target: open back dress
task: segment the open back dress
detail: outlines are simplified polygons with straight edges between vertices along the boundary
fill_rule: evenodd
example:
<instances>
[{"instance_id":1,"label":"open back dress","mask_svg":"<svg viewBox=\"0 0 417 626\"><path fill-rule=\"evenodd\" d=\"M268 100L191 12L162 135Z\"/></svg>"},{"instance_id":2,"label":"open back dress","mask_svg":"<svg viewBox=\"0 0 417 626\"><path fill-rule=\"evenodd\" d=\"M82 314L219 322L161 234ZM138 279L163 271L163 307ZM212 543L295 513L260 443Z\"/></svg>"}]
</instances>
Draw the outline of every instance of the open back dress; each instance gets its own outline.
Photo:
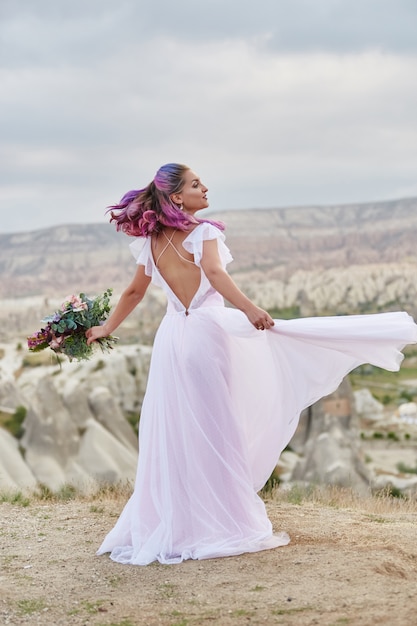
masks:
<instances>
[{"instance_id":1,"label":"open back dress","mask_svg":"<svg viewBox=\"0 0 417 626\"><path fill-rule=\"evenodd\" d=\"M217 239L219 254L224 268L232 259L221 231L209 223L201 223L182 241L183 248L194 256L194 262L201 272L200 285L187 310L160 274L153 258L150 238L136 240L130 245L138 264L144 265L146 274L167 294L168 306L155 338L146 392L141 413L139 432L139 458L134 491L114 527L104 540L97 554L109 552L112 559L120 563L142 565L157 561L164 564L177 563L187 559L203 559L241 554L286 545L290 539L285 532L274 532L258 492L266 482L296 428L302 410L336 389L345 375L360 364L368 363L393 371L398 370L403 357L400 351L405 345L417 342L417 326L406 312L280 320L268 331L257 331L241 311L225 306L223 298L210 284L200 265L205 240Z\"/></svg>"}]
</instances>

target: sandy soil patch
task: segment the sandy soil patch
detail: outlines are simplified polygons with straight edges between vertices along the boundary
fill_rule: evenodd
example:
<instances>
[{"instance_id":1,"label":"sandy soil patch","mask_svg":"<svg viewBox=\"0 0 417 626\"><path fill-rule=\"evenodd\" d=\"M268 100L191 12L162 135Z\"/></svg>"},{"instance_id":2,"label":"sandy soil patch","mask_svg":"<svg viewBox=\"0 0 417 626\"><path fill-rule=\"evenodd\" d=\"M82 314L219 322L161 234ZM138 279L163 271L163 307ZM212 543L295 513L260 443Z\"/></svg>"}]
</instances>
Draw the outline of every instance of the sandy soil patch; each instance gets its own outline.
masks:
<instances>
[{"instance_id":1,"label":"sandy soil patch","mask_svg":"<svg viewBox=\"0 0 417 626\"><path fill-rule=\"evenodd\" d=\"M0 603L0 622L4 624L33 624L115 626L173 626L262 624L299 625L373 625L408 626L415 623L416 607L415 597L417 566L417 507L380 513L368 505L343 508L315 503L294 504L273 500L267 502L268 512L276 530L288 530L292 540L288 546L255 554L203 561L188 561L179 565L163 566L157 563L144 567L115 565L107 556L96 557L95 552L105 533L111 528L123 505L121 498L106 497L98 501L75 500L65 503L33 502L26 508L8 502L0 505L1 538Z\"/></svg>"}]
</instances>

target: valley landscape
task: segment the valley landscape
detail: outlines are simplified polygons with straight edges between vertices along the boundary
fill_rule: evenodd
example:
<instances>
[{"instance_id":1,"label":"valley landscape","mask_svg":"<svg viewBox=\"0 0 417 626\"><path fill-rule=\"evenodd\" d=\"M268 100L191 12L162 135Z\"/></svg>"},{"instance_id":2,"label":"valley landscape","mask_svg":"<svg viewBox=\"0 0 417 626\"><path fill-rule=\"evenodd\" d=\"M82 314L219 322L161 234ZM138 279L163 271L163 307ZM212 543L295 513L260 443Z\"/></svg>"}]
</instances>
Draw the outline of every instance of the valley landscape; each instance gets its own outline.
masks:
<instances>
[{"instance_id":1,"label":"valley landscape","mask_svg":"<svg viewBox=\"0 0 417 626\"><path fill-rule=\"evenodd\" d=\"M115 300L136 269L128 244L132 240L105 223L85 225L63 225L37 231L0 235L0 341L3 347L0 368L14 391L3 392L0 403L11 411L31 397L41 423L50 414L66 416L63 422L75 421L71 438L78 442L80 427L85 435L88 419L97 418L100 424L111 421L90 407L105 405L105 400L92 399L97 386L111 391L122 424L124 413L133 423L140 411L152 341L165 307L164 298L160 291L151 287L145 299L119 329L120 343L113 356L98 355L88 364L67 363L58 371L49 353L31 354L26 351L26 336L39 328L41 319L56 310L67 294L83 292L94 296L109 287L113 287ZM268 308L275 317L369 313L404 309L417 318L417 295L415 242L417 237L417 197L387 202L341 206L280 208L267 210L207 212L205 217L225 222L227 242L235 258L228 268L240 287L261 306ZM400 451L407 444L407 463L415 451L414 423L398 422L398 405L417 398L417 353L410 347L400 375L390 374L381 383L381 374L364 369L351 378L354 392L368 386L379 403L378 413L383 439L393 429L402 429ZM379 428L364 415L360 427L367 445L381 445L380 441L372 441L373 432ZM30 411L25 423L27 432L39 430L39 425L29 428ZM36 456L42 459L46 449L41 446ZM132 476L134 458L127 475ZM56 468L54 475L66 479Z\"/></svg>"},{"instance_id":2,"label":"valley landscape","mask_svg":"<svg viewBox=\"0 0 417 626\"><path fill-rule=\"evenodd\" d=\"M91 624L97 626L178 626L250 624L408 625L414 616L413 588L417 566L416 516L417 512L417 415L400 413L400 407L417 401L417 350L410 346L400 373L388 374L364 367L345 380L339 390L304 415L290 448L284 453L264 499L275 530L288 529L293 541L287 548L234 558L143 568L122 567L94 554L101 537L111 528L130 492L138 453L135 433L145 386L153 336L166 307L162 295L154 288L120 329L120 345L109 355L96 354L90 362L57 364L47 353L29 354L25 347L26 336L40 327L40 319L57 308L66 295L82 291L93 296L112 286L115 300L135 270L127 237L104 224L58 226L39 231L0 235L0 459L1 527L0 615L5 624ZM353 314L405 309L417 319L416 251L417 197L395 201L344 206L287 208L206 214L227 224L226 237L235 259L228 269L244 291L277 317ZM312 483L331 484L318 490Z\"/></svg>"}]
</instances>

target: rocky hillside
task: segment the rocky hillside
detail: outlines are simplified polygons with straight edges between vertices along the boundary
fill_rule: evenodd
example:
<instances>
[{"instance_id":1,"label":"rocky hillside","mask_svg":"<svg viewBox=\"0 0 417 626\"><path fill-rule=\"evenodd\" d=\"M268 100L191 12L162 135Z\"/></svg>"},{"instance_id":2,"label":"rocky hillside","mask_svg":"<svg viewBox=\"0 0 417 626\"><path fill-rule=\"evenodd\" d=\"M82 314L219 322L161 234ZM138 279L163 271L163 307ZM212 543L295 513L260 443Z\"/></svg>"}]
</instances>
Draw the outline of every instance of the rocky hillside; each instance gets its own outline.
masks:
<instances>
[{"instance_id":1,"label":"rocky hillside","mask_svg":"<svg viewBox=\"0 0 417 626\"><path fill-rule=\"evenodd\" d=\"M0 298L13 298L25 296L53 296L61 293L64 298L68 291L100 289L126 276L132 267L132 258L127 247L127 239L124 235L116 233L111 226L104 224L91 225L65 225L37 231L0 235Z\"/></svg>"},{"instance_id":2,"label":"rocky hillside","mask_svg":"<svg viewBox=\"0 0 417 626\"><path fill-rule=\"evenodd\" d=\"M227 236L235 257L235 269L239 271L255 269L270 270L280 267L291 273L298 269L330 268L369 264L415 262L415 243L417 232L417 197L395 201L352 205L287 208L253 211L228 212L221 216L227 224Z\"/></svg>"},{"instance_id":3,"label":"rocky hillside","mask_svg":"<svg viewBox=\"0 0 417 626\"><path fill-rule=\"evenodd\" d=\"M417 236L417 197L387 202L322 207L318 206L257 210L230 211L221 213L208 212L206 216L225 221L227 241L235 259L230 269L240 286L261 305L276 310L277 314L304 315L352 313L403 308L417 315L417 287L415 279L415 243ZM69 293L83 291L92 294L112 285L117 295L136 269L128 247L130 239L106 224L60 226L32 232L0 235L0 259L1 339L6 340L12 331L25 332L57 302ZM150 298L142 312L142 332L152 337L152 324L165 308L159 294Z\"/></svg>"},{"instance_id":4,"label":"rocky hillside","mask_svg":"<svg viewBox=\"0 0 417 626\"><path fill-rule=\"evenodd\" d=\"M244 210L219 213L208 213L209 217L223 220L227 227L227 239L235 259L232 270L239 273L257 270L268 271L281 269L283 277L301 269L346 267L352 265L414 263L417 232L417 198L396 201L342 206L285 208L265 210ZM111 283L126 283L126 278L132 270L132 260L127 245L130 239L106 224L60 226L31 232L0 235L0 297L16 297L32 295L50 295L85 284L87 289L104 287Z\"/></svg>"}]
</instances>

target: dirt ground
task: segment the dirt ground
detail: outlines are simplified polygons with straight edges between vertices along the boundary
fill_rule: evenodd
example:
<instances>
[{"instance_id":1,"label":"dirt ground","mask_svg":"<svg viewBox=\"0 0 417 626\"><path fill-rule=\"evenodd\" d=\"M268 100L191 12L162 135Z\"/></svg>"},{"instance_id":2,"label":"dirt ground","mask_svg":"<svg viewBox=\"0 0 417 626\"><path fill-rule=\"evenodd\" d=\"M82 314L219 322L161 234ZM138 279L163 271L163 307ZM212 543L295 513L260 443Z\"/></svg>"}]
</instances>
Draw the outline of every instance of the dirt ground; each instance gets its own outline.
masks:
<instances>
[{"instance_id":1,"label":"dirt ground","mask_svg":"<svg viewBox=\"0 0 417 626\"><path fill-rule=\"evenodd\" d=\"M26 507L7 502L0 505L0 624L30 624L116 626L274 625L370 625L411 626L417 623L416 581L417 569L417 508L381 511L368 506L340 507L311 502L296 504L278 500L267 501L267 508L275 530L287 530L292 537L289 546L259 553L166 566L155 564L145 567L118 565L106 556L96 557L95 552L104 535L113 525L123 505L121 498L104 497L99 500L72 500L66 503L33 501Z\"/></svg>"}]
</instances>

